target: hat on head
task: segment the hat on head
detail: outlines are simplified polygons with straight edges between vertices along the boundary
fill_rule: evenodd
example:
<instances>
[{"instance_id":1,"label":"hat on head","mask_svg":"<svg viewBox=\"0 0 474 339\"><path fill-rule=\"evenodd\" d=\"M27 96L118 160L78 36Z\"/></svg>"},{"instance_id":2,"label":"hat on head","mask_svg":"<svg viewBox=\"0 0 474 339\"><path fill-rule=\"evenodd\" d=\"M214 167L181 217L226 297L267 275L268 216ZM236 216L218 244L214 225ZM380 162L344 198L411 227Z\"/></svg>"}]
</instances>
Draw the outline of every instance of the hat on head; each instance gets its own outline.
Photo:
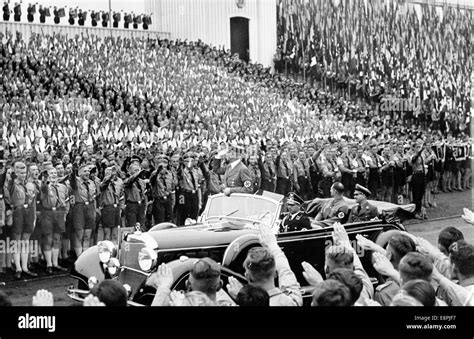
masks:
<instances>
[{"instance_id":1,"label":"hat on head","mask_svg":"<svg viewBox=\"0 0 474 339\"><path fill-rule=\"evenodd\" d=\"M369 197L371 195L371 191L363 186L358 184L356 184L354 192L355 191L356 191L360 192L366 196L367 197Z\"/></svg>"},{"instance_id":2,"label":"hat on head","mask_svg":"<svg viewBox=\"0 0 474 339\"><path fill-rule=\"evenodd\" d=\"M301 205L304 201L298 195L293 192L290 192L288 195L286 203L288 204L286 205Z\"/></svg>"},{"instance_id":3,"label":"hat on head","mask_svg":"<svg viewBox=\"0 0 474 339\"><path fill-rule=\"evenodd\" d=\"M191 274L194 278L199 280L206 279L216 278L220 277L221 272L221 268L219 264L209 257L205 257L197 260L193 265L191 270Z\"/></svg>"}]
</instances>

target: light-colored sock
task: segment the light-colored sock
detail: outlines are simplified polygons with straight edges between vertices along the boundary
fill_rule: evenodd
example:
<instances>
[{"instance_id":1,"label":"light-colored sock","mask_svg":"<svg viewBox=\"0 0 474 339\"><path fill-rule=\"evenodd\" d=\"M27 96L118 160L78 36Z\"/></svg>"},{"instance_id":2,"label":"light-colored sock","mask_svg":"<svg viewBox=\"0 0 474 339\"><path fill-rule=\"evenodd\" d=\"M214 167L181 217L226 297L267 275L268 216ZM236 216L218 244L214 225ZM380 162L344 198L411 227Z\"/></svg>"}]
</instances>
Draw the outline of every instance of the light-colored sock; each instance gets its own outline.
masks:
<instances>
[{"instance_id":1,"label":"light-colored sock","mask_svg":"<svg viewBox=\"0 0 474 339\"><path fill-rule=\"evenodd\" d=\"M57 248L53 248L52 251L52 263L54 267L58 267L59 266L58 262L59 254L59 249Z\"/></svg>"},{"instance_id":2,"label":"light-colored sock","mask_svg":"<svg viewBox=\"0 0 474 339\"><path fill-rule=\"evenodd\" d=\"M20 254L21 253L13 253L13 258L15 266L16 271L21 271Z\"/></svg>"},{"instance_id":3,"label":"light-colored sock","mask_svg":"<svg viewBox=\"0 0 474 339\"><path fill-rule=\"evenodd\" d=\"M76 255L78 258L81 254L83 250L82 247L75 247L74 250L76 254Z\"/></svg>"},{"instance_id":4,"label":"light-colored sock","mask_svg":"<svg viewBox=\"0 0 474 339\"><path fill-rule=\"evenodd\" d=\"M51 250L46 251L45 249L43 252L45 257L46 265L47 267L51 267L52 265L52 254Z\"/></svg>"},{"instance_id":5,"label":"light-colored sock","mask_svg":"<svg viewBox=\"0 0 474 339\"><path fill-rule=\"evenodd\" d=\"M28 262L29 254L27 251L25 254L23 250L21 254L20 253L21 259L21 266L23 271L28 271Z\"/></svg>"}]
</instances>

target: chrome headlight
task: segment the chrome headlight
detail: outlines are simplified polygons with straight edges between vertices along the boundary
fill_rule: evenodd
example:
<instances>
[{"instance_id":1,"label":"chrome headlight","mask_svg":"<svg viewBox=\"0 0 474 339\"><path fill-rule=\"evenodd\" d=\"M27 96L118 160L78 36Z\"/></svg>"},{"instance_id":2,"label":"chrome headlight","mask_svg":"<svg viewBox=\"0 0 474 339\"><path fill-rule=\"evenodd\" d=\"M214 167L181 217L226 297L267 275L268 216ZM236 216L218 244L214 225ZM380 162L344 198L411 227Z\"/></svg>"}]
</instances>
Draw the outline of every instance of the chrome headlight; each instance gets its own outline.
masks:
<instances>
[{"instance_id":1,"label":"chrome headlight","mask_svg":"<svg viewBox=\"0 0 474 339\"><path fill-rule=\"evenodd\" d=\"M110 258L110 259L107 264L107 270L109 274L112 278L117 276L119 272L120 266L119 260L116 258Z\"/></svg>"},{"instance_id":2,"label":"chrome headlight","mask_svg":"<svg viewBox=\"0 0 474 339\"><path fill-rule=\"evenodd\" d=\"M111 241L106 240L98 243L98 253L100 262L105 263L109 262L109 260L113 257L117 255L117 250L115 246Z\"/></svg>"},{"instance_id":3,"label":"chrome headlight","mask_svg":"<svg viewBox=\"0 0 474 339\"><path fill-rule=\"evenodd\" d=\"M149 247L143 247L138 254L138 261L139 265L142 270L147 272L153 270L151 269L155 266L157 259L157 254L153 248Z\"/></svg>"}]
</instances>

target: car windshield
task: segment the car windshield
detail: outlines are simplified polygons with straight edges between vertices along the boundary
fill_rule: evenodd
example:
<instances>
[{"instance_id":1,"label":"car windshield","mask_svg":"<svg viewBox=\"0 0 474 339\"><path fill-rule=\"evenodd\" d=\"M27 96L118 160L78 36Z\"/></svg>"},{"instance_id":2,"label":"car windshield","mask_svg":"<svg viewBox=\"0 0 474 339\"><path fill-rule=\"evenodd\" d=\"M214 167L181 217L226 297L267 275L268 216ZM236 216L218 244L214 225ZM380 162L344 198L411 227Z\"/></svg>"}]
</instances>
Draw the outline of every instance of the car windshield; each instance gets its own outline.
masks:
<instances>
[{"instance_id":1,"label":"car windshield","mask_svg":"<svg viewBox=\"0 0 474 339\"><path fill-rule=\"evenodd\" d=\"M278 207L278 203L256 196L243 196L231 195L230 197L224 196L216 196L211 198L205 220L211 220L217 217L226 217L234 219L241 218L261 222L270 225L273 223Z\"/></svg>"}]
</instances>

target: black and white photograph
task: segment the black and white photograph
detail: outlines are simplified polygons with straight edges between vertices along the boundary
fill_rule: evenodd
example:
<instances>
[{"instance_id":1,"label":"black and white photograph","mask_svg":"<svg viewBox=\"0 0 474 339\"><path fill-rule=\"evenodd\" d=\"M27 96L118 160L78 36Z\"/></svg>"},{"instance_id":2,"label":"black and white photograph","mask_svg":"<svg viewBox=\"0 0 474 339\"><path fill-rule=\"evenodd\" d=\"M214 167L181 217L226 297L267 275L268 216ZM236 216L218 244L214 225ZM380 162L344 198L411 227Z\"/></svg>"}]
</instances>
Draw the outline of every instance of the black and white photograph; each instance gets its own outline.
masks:
<instances>
[{"instance_id":1,"label":"black and white photograph","mask_svg":"<svg viewBox=\"0 0 474 339\"><path fill-rule=\"evenodd\" d=\"M330 329L375 329L399 334L473 338L474 334L474 213L472 184L474 95L474 2L470 0L130 0L1 0L0 31L0 338L81 335L93 328L104 333L196 327L287 327Z\"/></svg>"}]
</instances>

